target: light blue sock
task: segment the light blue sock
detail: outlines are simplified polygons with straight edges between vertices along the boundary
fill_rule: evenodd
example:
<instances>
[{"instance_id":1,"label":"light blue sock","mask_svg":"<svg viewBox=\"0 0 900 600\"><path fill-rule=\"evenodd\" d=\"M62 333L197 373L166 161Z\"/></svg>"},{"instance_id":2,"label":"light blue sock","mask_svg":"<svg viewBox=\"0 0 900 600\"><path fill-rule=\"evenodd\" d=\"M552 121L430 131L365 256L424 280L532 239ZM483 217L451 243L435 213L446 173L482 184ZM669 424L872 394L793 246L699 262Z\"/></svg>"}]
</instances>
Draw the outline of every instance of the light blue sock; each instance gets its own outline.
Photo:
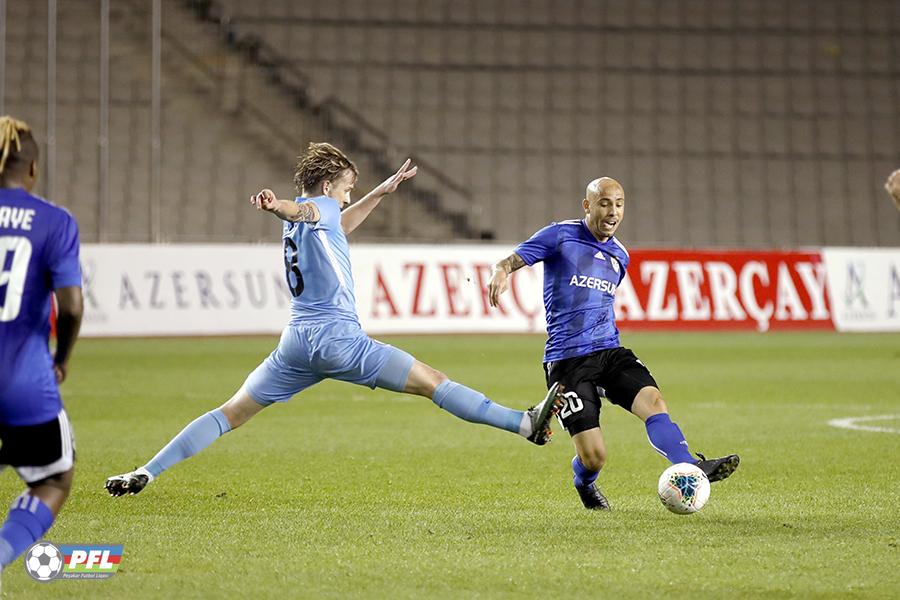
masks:
<instances>
[{"instance_id":1,"label":"light blue sock","mask_svg":"<svg viewBox=\"0 0 900 600\"><path fill-rule=\"evenodd\" d=\"M514 410L495 403L480 393L465 386L449 380L445 380L436 388L432 398L433 402L443 409L466 421L488 425L519 434L523 415L523 411Z\"/></svg>"},{"instance_id":2,"label":"light blue sock","mask_svg":"<svg viewBox=\"0 0 900 600\"><path fill-rule=\"evenodd\" d=\"M49 507L43 501L27 492L23 492L12 504L7 519L0 530L0 567L5 567L13 561L23 552L46 533L53 523L54 517Z\"/></svg>"},{"instance_id":3,"label":"light blue sock","mask_svg":"<svg viewBox=\"0 0 900 600\"><path fill-rule=\"evenodd\" d=\"M196 454L208 446L231 429L227 419L220 409L216 409L197 418L187 426L148 462L144 467L154 478L158 477L161 473L179 462Z\"/></svg>"}]
</instances>

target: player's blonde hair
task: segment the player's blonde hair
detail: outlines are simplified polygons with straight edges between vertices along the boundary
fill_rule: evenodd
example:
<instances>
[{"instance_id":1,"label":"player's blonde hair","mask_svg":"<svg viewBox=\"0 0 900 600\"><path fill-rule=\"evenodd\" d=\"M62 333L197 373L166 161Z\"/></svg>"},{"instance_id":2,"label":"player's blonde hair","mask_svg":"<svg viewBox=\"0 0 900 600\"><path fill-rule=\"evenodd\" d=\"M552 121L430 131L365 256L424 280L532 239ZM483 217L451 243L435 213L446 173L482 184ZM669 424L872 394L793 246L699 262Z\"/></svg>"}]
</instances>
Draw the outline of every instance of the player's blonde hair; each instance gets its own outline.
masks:
<instances>
[{"instance_id":1,"label":"player's blonde hair","mask_svg":"<svg viewBox=\"0 0 900 600\"><path fill-rule=\"evenodd\" d=\"M298 193L314 190L322 181L333 181L338 178L343 171L348 170L358 177L358 171L356 165L340 150L331 144L323 142L310 142L306 152L298 158L294 176L294 182Z\"/></svg>"},{"instance_id":2,"label":"player's blonde hair","mask_svg":"<svg viewBox=\"0 0 900 600\"><path fill-rule=\"evenodd\" d=\"M23 121L14 118L8 115L0 116L0 181L14 169L17 163L29 164L37 158L37 145L33 138L29 125Z\"/></svg>"}]
</instances>

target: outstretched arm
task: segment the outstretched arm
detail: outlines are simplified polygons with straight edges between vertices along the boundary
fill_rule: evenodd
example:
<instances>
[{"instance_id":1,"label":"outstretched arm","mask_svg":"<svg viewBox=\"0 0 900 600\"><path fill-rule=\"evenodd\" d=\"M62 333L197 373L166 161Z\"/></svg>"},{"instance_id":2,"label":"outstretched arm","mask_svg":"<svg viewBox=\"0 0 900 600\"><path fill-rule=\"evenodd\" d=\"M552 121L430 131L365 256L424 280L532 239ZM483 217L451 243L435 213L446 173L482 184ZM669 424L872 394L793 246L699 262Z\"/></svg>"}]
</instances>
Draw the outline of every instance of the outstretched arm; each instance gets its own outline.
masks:
<instances>
[{"instance_id":1,"label":"outstretched arm","mask_svg":"<svg viewBox=\"0 0 900 600\"><path fill-rule=\"evenodd\" d=\"M319 221L320 215L318 208L314 203L310 202L299 203L289 200L279 200L270 189L263 189L257 194L250 196L250 203L255 206L258 210L263 210L271 213L280 219L293 222L307 222L314 223Z\"/></svg>"},{"instance_id":2,"label":"outstretched arm","mask_svg":"<svg viewBox=\"0 0 900 600\"><path fill-rule=\"evenodd\" d=\"M348 234L357 228L380 202L384 196L394 192L402 182L415 176L417 172L417 166L411 167L411 159L407 159L397 172L383 182L354 204L342 211L341 216L341 223L344 233Z\"/></svg>"},{"instance_id":3,"label":"outstretched arm","mask_svg":"<svg viewBox=\"0 0 900 600\"><path fill-rule=\"evenodd\" d=\"M889 176L885 184L885 188L891 196L898 209L900 209L900 169L897 169Z\"/></svg>"},{"instance_id":4,"label":"outstretched arm","mask_svg":"<svg viewBox=\"0 0 900 600\"><path fill-rule=\"evenodd\" d=\"M524 260L515 253L500 261L493 266L492 273L488 288L489 290L489 299L491 306L495 307L499 306L499 298L501 294L507 290L509 286L508 281L509 275L513 272L525 266Z\"/></svg>"}]
</instances>

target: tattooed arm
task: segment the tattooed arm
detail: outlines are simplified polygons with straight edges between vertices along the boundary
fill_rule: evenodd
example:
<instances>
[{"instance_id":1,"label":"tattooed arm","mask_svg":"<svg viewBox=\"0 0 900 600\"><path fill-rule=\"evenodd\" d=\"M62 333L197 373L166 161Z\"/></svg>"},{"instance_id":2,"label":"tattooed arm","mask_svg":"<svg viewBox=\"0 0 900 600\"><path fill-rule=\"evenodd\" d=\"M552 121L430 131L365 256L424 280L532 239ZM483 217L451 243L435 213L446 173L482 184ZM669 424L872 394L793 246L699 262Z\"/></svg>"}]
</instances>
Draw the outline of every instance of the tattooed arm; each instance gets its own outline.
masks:
<instances>
[{"instance_id":1,"label":"tattooed arm","mask_svg":"<svg viewBox=\"0 0 900 600\"><path fill-rule=\"evenodd\" d=\"M488 288L489 290L489 299L491 306L495 307L499 306L499 296L509 288L508 279L510 274L526 265L522 258L514 253L500 261L493 266L492 273Z\"/></svg>"},{"instance_id":2,"label":"tattooed arm","mask_svg":"<svg viewBox=\"0 0 900 600\"><path fill-rule=\"evenodd\" d=\"M299 203L288 200L279 200L271 190L264 188L261 192L250 197L250 203L260 210L270 212L280 219L293 222L305 222L314 223L319 221L320 215L318 208L314 203L310 202Z\"/></svg>"}]
</instances>

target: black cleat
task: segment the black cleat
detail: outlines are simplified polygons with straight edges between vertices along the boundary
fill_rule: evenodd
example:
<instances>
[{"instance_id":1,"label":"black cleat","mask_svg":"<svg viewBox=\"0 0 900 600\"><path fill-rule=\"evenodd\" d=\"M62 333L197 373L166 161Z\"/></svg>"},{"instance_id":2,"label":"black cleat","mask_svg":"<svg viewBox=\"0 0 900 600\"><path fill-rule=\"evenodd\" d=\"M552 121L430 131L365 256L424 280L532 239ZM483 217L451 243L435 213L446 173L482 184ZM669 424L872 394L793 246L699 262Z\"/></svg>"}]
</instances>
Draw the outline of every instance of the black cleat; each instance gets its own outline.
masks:
<instances>
[{"instance_id":1,"label":"black cleat","mask_svg":"<svg viewBox=\"0 0 900 600\"><path fill-rule=\"evenodd\" d=\"M733 454L720 458L708 459L703 455L697 452L697 456L701 459L696 464L707 476L710 482L714 482L726 479L739 467L740 459L738 455Z\"/></svg>"},{"instance_id":2,"label":"black cleat","mask_svg":"<svg viewBox=\"0 0 900 600\"><path fill-rule=\"evenodd\" d=\"M593 482L588 487L575 487L585 508L593 510L610 510L610 505L606 497L600 491Z\"/></svg>"},{"instance_id":3,"label":"black cleat","mask_svg":"<svg viewBox=\"0 0 900 600\"><path fill-rule=\"evenodd\" d=\"M556 415L562 407L563 403L562 393L564 388L558 383L554 383L549 389L543 401L536 405L530 408L526 411L531 420L532 430L532 434L526 438L537 445L544 445L549 442L552 435L550 424L552 417Z\"/></svg>"},{"instance_id":4,"label":"black cleat","mask_svg":"<svg viewBox=\"0 0 900 600\"><path fill-rule=\"evenodd\" d=\"M152 480L151 476L142 469L120 475L110 477L106 480L105 487L109 494L114 497L137 494L147 486Z\"/></svg>"}]
</instances>

